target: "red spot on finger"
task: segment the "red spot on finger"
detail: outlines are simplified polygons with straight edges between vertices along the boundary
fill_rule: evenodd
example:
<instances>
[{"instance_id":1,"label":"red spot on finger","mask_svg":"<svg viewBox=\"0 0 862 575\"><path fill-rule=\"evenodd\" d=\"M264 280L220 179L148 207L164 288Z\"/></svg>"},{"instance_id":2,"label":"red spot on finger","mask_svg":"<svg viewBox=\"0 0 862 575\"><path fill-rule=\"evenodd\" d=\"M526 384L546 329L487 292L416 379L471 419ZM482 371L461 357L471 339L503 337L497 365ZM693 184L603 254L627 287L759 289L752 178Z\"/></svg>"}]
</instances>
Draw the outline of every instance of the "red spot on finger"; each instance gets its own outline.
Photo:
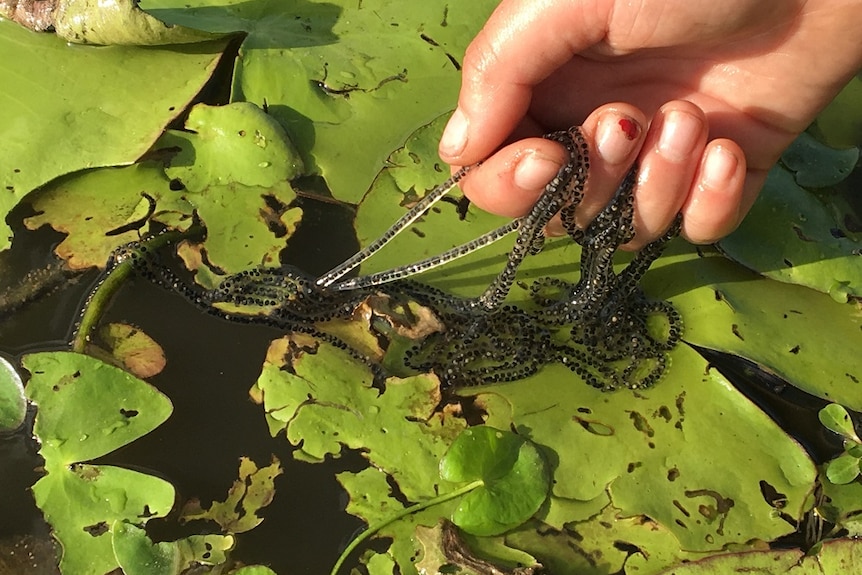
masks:
<instances>
[{"instance_id":1,"label":"red spot on finger","mask_svg":"<svg viewBox=\"0 0 862 575\"><path fill-rule=\"evenodd\" d=\"M633 140L637 138L639 134L639 127L637 123L627 118L619 119L619 125L626 136L628 140Z\"/></svg>"}]
</instances>

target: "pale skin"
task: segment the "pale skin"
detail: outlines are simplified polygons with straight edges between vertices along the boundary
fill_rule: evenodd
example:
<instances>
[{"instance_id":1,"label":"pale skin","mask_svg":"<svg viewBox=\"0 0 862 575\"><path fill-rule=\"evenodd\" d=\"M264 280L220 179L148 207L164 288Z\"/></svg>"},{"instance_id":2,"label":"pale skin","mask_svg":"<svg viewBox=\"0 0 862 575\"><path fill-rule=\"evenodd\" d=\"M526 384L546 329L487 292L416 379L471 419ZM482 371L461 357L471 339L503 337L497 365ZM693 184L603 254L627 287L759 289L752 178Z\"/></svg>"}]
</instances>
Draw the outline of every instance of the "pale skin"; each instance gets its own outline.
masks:
<instances>
[{"instance_id":1,"label":"pale skin","mask_svg":"<svg viewBox=\"0 0 862 575\"><path fill-rule=\"evenodd\" d=\"M585 200L578 217L587 222L607 202L622 177L636 160L640 170L635 195L635 239L628 247L635 249L660 236L679 211L683 216L682 235L696 244L717 241L737 227L760 191L766 174L787 145L802 131L862 66L862 0L503 0L465 53L459 104L440 142L440 158L456 167L488 159L461 184L467 196L482 209L513 217L525 214L565 159L561 146L533 136L581 124L591 147L591 168Z\"/></svg>"}]
</instances>

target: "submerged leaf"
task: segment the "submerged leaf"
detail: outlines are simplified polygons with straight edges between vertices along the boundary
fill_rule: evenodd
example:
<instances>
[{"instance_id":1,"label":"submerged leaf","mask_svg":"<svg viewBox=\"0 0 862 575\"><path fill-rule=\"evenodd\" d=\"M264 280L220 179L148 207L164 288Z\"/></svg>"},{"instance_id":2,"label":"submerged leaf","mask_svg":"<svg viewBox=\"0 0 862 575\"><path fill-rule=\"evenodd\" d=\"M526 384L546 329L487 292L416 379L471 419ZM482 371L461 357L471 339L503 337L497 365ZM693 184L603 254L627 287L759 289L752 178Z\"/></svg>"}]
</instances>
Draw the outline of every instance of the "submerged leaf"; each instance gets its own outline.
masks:
<instances>
[{"instance_id":1,"label":"submerged leaf","mask_svg":"<svg viewBox=\"0 0 862 575\"><path fill-rule=\"evenodd\" d=\"M161 372L166 364L166 359L161 346L145 333L137 328L126 324L110 323L100 328L99 333L100 337L107 345L114 359L129 372L138 377L144 379L154 376Z\"/></svg>"},{"instance_id":2,"label":"submerged leaf","mask_svg":"<svg viewBox=\"0 0 862 575\"><path fill-rule=\"evenodd\" d=\"M206 510L202 508L199 500L194 499L186 503L180 514L180 522L186 522L197 520L211 520L218 524L224 533L242 533L251 530L264 520L257 513L271 503L275 494L274 481L283 471L277 458L273 457L273 464L259 469L252 460L246 457L240 458L239 476L230 489L225 501L215 502Z\"/></svg>"}]
</instances>

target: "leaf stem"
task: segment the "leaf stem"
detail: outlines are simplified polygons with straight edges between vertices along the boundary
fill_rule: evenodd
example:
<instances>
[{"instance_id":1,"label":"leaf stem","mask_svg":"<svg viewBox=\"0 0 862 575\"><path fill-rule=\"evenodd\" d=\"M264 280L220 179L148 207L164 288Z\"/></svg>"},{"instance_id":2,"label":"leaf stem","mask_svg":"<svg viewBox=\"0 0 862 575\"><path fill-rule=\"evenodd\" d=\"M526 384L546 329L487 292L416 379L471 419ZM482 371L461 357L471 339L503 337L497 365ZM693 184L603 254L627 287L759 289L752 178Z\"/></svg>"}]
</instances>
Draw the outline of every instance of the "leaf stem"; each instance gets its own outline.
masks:
<instances>
[{"instance_id":1,"label":"leaf stem","mask_svg":"<svg viewBox=\"0 0 862 575\"><path fill-rule=\"evenodd\" d=\"M134 269L136 258L141 257L146 257L143 252L157 249L167 244L189 236L196 231L194 227L185 232L177 231L164 232L140 242L133 242L119 248L112 254L112 258L119 258L124 255L120 261L106 271L104 276L91 292L84 305L84 309L77 329L74 335L71 346L73 351L79 353L84 353L89 339L89 335L101 317L107 304Z\"/></svg>"},{"instance_id":2,"label":"leaf stem","mask_svg":"<svg viewBox=\"0 0 862 575\"><path fill-rule=\"evenodd\" d=\"M389 525L407 516L421 511L432 506L446 502L461 496L485 484L483 480L476 480L453 491L405 508L401 510L389 517L369 526L366 530L359 534L344 550L341 554L330 572L330 575L336 575L341 567L348 557L360 544L379 531Z\"/></svg>"}]
</instances>

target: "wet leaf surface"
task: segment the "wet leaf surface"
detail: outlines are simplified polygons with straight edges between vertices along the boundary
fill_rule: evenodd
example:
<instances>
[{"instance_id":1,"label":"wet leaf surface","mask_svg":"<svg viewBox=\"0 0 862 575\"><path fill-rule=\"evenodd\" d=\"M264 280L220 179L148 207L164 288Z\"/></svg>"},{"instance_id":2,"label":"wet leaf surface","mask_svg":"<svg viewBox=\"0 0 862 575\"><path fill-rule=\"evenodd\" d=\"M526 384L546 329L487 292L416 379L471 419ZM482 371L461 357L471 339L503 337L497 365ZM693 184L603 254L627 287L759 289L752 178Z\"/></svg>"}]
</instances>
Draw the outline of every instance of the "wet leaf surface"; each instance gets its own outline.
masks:
<instances>
[{"instance_id":1,"label":"wet leaf surface","mask_svg":"<svg viewBox=\"0 0 862 575\"><path fill-rule=\"evenodd\" d=\"M829 294L837 301L846 302L849 295L862 296L862 236L855 224L848 227L847 222L853 222L857 218L847 208L836 202L826 201L797 185L792 174L781 167L775 167L770 172L763 189L749 215L735 232L719 243L722 251L749 268L777 280L807 286Z\"/></svg>"},{"instance_id":2,"label":"wet leaf surface","mask_svg":"<svg viewBox=\"0 0 862 575\"><path fill-rule=\"evenodd\" d=\"M359 201L391 150L397 147L414 128L453 107L460 79L460 60L469 39L477 32L497 2L493 0L466 2L427 1L404 10L402 4L379 0L360 2L312 2L305 0L286 5L279 0L259 0L248 2L201 2L190 9L177 0L147 0L141 7L162 20L217 32L242 30L247 32L234 75L233 98L263 105L265 101L271 114L283 123L300 149L310 171L324 176L334 197L353 204ZM419 94L435 94L430 99Z\"/></svg>"},{"instance_id":3,"label":"wet leaf surface","mask_svg":"<svg viewBox=\"0 0 862 575\"><path fill-rule=\"evenodd\" d=\"M857 164L859 157L859 149L855 147L840 149L831 148L821 143L807 132L803 132L788 148L781 156L781 162L794 174L796 183L805 188L824 188L837 184L846 178Z\"/></svg>"},{"instance_id":4,"label":"wet leaf surface","mask_svg":"<svg viewBox=\"0 0 862 575\"><path fill-rule=\"evenodd\" d=\"M66 352L45 352L24 356L23 365L32 374L25 391L38 408L33 432L41 443L40 453L44 459L46 474L32 488L37 504L43 512L63 550L60 565L64 573L105 573L117 567L111 545L110 528L114 521L144 522L151 517L163 516L173 507L174 490L169 482L136 471L105 465L91 465L84 462L104 455L135 440L161 424L171 413L171 405L167 398L149 385L119 369L83 355Z\"/></svg>"},{"instance_id":5,"label":"wet leaf surface","mask_svg":"<svg viewBox=\"0 0 862 575\"><path fill-rule=\"evenodd\" d=\"M26 399L24 394L23 383L14 365L0 355L0 432L13 430L17 428L23 423L26 412Z\"/></svg>"},{"instance_id":6,"label":"wet leaf surface","mask_svg":"<svg viewBox=\"0 0 862 575\"><path fill-rule=\"evenodd\" d=\"M201 565L220 565L226 561L228 552L235 546L233 536L213 535L193 535L179 540L155 543L150 539L145 530L130 523L117 521L113 525L111 531L113 550L118 563L125 575L179 575L186 572L189 568Z\"/></svg>"},{"instance_id":7,"label":"wet leaf surface","mask_svg":"<svg viewBox=\"0 0 862 575\"><path fill-rule=\"evenodd\" d=\"M549 490L547 469L543 457L535 445L514 433L485 426L476 426L466 430L456 438L440 462L440 475L447 481L458 483L481 480L484 485L462 497L452 517L454 523L470 534L488 536L501 534L522 524L536 512L545 500Z\"/></svg>"},{"instance_id":8,"label":"wet leaf surface","mask_svg":"<svg viewBox=\"0 0 862 575\"><path fill-rule=\"evenodd\" d=\"M208 79L220 57L224 42L197 45L186 50L121 47L91 48L70 47L62 39L46 34L34 34L9 21L0 23L0 53L4 54L0 69L0 139L4 144L4 153L0 159L0 215L5 216L29 192L61 175L92 167L130 164L139 158L152 144L170 121L180 113ZM0 250L9 248L11 232L5 223L0 222Z\"/></svg>"}]
</instances>

